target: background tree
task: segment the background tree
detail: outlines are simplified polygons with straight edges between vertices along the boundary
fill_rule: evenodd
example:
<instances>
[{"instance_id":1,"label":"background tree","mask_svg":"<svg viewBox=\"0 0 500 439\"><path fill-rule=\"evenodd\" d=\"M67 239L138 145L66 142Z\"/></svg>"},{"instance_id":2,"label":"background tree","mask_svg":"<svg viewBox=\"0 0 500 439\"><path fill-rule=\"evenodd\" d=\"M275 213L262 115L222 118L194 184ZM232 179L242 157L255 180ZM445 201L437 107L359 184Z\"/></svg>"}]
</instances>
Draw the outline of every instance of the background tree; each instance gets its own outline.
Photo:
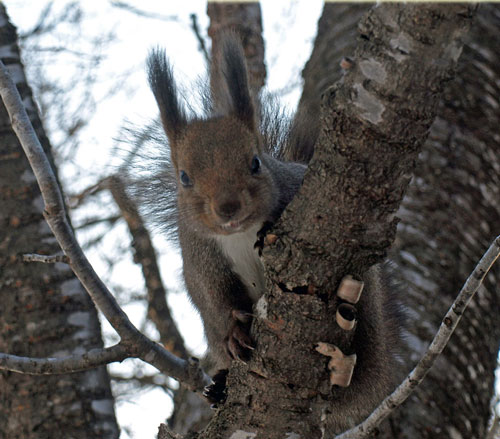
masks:
<instances>
[{"instance_id":1,"label":"background tree","mask_svg":"<svg viewBox=\"0 0 500 439\"><path fill-rule=\"evenodd\" d=\"M8 115L2 103L0 107L1 129L0 176L1 212L0 243L0 292L2 305L0 315L0 351L22 356L42 357L66 355L102 346L100 326L94 304L66 264L50 265L23 261L23 254L34 253L49 255L59 252L59 247L43 217L40 193L34 175L11 127ZM46 438L51 437L83 437L116 438L118 433L108 375L104 366L72 375L33 376L4 371L0 372L0 437ZM7 63L21 93L33 124L48 156L51 157L50 144L43 130L30 89L26 83L17 45L15 28L10 24L4 6L0 5L2 60Z\"/></svg>"}]
</instances>

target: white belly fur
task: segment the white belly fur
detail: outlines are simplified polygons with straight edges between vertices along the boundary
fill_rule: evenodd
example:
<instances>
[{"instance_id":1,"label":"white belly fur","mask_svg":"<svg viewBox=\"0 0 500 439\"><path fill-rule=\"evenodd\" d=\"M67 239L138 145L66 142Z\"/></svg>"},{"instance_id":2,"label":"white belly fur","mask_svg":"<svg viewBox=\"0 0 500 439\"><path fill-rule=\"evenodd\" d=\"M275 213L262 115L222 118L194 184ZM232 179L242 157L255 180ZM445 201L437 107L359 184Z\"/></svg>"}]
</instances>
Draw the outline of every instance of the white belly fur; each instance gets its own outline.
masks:
<instances>
[{"instance_id":1,"label":"white belly fur","mask_svg":"<svg viewBox=\"0 0 500 439\"><path fill-rule=\"evenodd\" d=\"M244 232L227 235L217 235L216 239L220 246L223 252L231 262L233 271L238 275L247 288L251 298L255 303L260 297L265 289L265 284L262 264L258 255L258 250L254 248L257 238L257 233L263 225L258 224Z\"/></svg>"}]
</instances>

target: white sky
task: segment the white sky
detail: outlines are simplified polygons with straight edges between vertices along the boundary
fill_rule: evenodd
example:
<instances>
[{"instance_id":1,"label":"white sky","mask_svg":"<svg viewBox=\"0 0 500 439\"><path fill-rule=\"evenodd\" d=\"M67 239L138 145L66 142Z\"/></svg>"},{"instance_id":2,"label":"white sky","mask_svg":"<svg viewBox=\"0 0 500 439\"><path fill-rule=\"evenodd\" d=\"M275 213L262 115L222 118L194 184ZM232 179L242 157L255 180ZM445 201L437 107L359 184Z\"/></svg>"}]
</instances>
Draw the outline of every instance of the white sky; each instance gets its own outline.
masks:
<instances>
[{"instance_id":1,"label":"white sky","mask_svg":"<svg viewBox=\"0 0 500 439\"><path fill-rule=\"evenodd\" d=\"M106 30L113 30L117 38L105 51L105 57L100 67L99 81L94 83L94 94L99 97L105 96L114 80L121 72L134 68L134 72L118 94L111 99L100 101L89 124L82 132L81 140L82 146L76 158L78 168L83 168L83 176L75 183L76 165L67 164L59 167L66 185L74 184L81 188L96 181L97 175L106 173L112 159L108 154L125 120L141 125L157 115L156 105L146 83L143 64L149 49L156 45L164 46L172 62L177 80L186 86L205 70L203 57L198 49L198 44L189 26L191 13L197 14L202 35L206 35L208 20L205 1L199 0L167 1L131 0L127 2L138 8L165 16L178 15L179 21L171 22L138 17L128 12L113 8L105 1L81 1L81 5L88 17L80 30L81 37L74 45L85 47L85 40ZM318 18L322 8L322 0L263 0L262 4L264 32L268 70L268 86L270 90L278 90L300 80L300 71L309 56ZM164 422L170 411L170 399L162 392L158 390L132 396L128 402L118 402L116 408L123 439L134 438L156 438L158 423ZM200 355L204 347L201 325L184 295L174 294L168 299L188 345ZM22 31L30 29L35 23L46 1L9 0L4 2L13 23ZM127 287L142 288L140 269L130 261L121 263L112 271L113 281L126 280ZM162 274L169 289L178 288L179 258L168 252L161 257ZM43 67L49 76L65 80L79 60L73 56ZM108 235L101 251L107 252L117 244L128 240L125 228L121 227L114 233ZM87 254L97 272L105 278L109 274L98 250ZM144 316L144 309L128 305L126 310L134 324L141 326ZM285 104L293 108L301 94L298 86L293 92L283 97ZM58 139L57 127L49 127L49 138ZM58 0L53 7L60 9L68 4L68 0ZM156 237L155 242L160 248L165 249L162 237ZM113 370L128 371L130 366L116 365ZM58 45L58 41L45 40L45 45ZM109 325L103 325L106 332L111 332Z\"/></svg>"}]
</instances>

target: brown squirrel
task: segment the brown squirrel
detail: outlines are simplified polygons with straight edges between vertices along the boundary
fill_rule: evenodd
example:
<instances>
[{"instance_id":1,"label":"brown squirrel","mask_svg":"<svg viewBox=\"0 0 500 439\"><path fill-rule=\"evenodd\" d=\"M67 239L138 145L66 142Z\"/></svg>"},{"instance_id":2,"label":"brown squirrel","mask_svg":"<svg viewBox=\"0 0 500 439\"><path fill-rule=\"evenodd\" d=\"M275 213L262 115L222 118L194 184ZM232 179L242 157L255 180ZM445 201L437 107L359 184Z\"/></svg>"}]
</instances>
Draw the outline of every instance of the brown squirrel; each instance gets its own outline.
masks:
<instances>
[{"instance_id":1,"label":"brown squirrel","mask_svg":"<svg viewBox=\"0 0 500 439\"><path fill-rule=\"evenodd\" d=\"M210 117L188 119L186 112L179 102L171 67L163 51L153 49L148 58L148 75L150 85L159 106L162 124L168 138L171 159L177 183L177 228L183 262L183 274L189 295L202 317L210 351L218 368L227 368L232 358L245 359L253 343L248 335L253 305L263 292L264 282L262 266L256 249L257 233L266 223L275 221L300 187L306 167L304 164L280 161L268 152L277 145L266 144L266 137L260 133L255 106L249 91L246 67L241 47L235 36L229 34L222 38L220 57L213 61L211 71L212 97ZM294 139L300 137L295 127Z\"/></svg>"}]
</instances>

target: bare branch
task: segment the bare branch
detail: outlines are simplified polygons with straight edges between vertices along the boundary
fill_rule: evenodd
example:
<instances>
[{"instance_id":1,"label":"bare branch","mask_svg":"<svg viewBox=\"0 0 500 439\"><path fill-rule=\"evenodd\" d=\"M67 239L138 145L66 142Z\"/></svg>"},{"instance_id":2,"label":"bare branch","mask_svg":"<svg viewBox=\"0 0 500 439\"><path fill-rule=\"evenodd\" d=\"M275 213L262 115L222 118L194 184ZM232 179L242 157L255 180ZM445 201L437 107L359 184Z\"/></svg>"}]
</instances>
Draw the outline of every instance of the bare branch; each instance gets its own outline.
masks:
<instances>
[{"instance_id":1,"label":"bare branch","mask_svg":"<svg viewBox=\"0 0 500 439\"><path fill-rule=\"evenodd\" d=\"M199 26L198 27L197 15L193 13L193 14L190 15L191 23L191 27L199 43L199 47L204 57L207 64L208 66L210 62L210 57L207 50L203 37L201 36Z\"/></svg>"},{"instance_id":2,"label":"bare branch","mask_svg":"<svg viewBox=\"0 0 500 439\"><path fill-rule=\"evenodd\" d=\"M397 407L403 403L414 390L423 380L439 355L444 349L460 320L464 311L482 283L485 277L500 254L500 236L498 236L478 263L450 308L443 319L439 329L427 351L412 371L398 388L381 403L365 421L356 427L336 437L338 439L359 439L368 437L381 422Z\"/></svg>"},{"instance_id":3,"label":"bare branch","mask_svg":"<svg viewBox=\"0 0 500 439\"><path fill-rule=\"evenodd\" d=\"M4 64L0 61L0 93L10 118L12 126L32 167L41 191L45 206L44 215L49 225L65 254L69 259L70 266L98 307L129 348L129 353L153 365L166 374L171 376L197 390L201 390L210 380L201 369L194 370L191 363L176 357L158 344L153 342L143 335L130 321L113 296L95 272L80 247L68 222L61 192L48 160L30 122L20 96Z\"/></svg>"},{"instance_id":4,"label":"bare branch","mask_svg":"<svg viewBox=\"0 0 500 439\"><path fill-rule=\"evenodd\" d=\"M126 11L142 17L155 19L167 21L178 21L178 17L175 15L164 15L153 12L149 12L142 9L137 8L128 3L121 1L111 1L112 6Z\"/></svg>"},{"instance_id":5,"label":"bare branch","mask_svg":"<svg viewBox=\"0 0 500 439\"><path fill-rule=\"evenodd\" d=\"M72 373L90 369L113 362L120 362L131 356L125 346L121 343L108 348L98 349L93 349L83 354L76 354L61 358L38 358L22 357L0 353L0 370L5 370L32 375L48 375Z\"/></svg>"},{"instance_id":6,"label":"bare branch","mask_svg":"<svg viewBox=\"0 0 500 439\"><path fill-rule=\"evenodd\" d=\"M70 208L74 209L80 206L89 196L94 195L100 192L105 189L105 185L103 183L107 180L103 179L92 185L86 188L78 194L73 195L69 197L69 204Z\"/></svg>"},{"instance_id":7,"label":"bare branch","mask_svg":"<svg viewBox=\"0 0 500 439\"><path fill-rule=\"evenodd\" d=\"M26 262L33 262L52 263L56 263L60 262L65 263L69 263L69 260L66 255L61 254L53 255L28 254L24 254L23 257L23 261Z\"/></svg>"}]
</instances>

